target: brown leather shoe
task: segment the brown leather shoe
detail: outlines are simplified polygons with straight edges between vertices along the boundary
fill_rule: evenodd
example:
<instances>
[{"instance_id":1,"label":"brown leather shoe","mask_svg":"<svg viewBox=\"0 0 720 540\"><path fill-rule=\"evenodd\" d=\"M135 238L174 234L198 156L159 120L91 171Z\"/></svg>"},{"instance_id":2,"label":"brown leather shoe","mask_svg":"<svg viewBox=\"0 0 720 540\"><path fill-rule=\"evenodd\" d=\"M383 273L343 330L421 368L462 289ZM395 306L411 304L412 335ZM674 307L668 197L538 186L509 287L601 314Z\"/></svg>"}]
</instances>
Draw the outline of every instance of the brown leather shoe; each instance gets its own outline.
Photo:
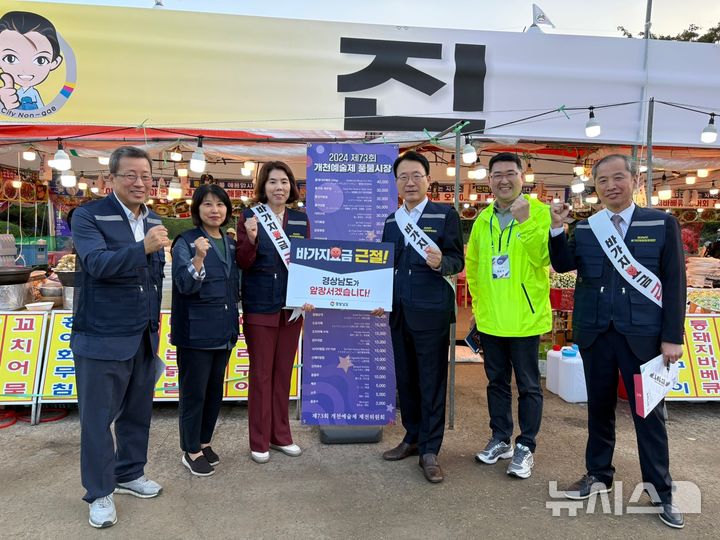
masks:
<instances>
[{"instance_id":1,"label":"brown leather shoe","mask_svg":"<svg viewBox=\"0 0 720 540\"><path fill-rule=\"evenodd\" d=\"M382 455L382 459L389 461L395 461L404 459L410 456L418 454L418 449L417 444L412 444L401 442L399 445L392 449L384 452Z\"/></svg>"},{"instance_id":2,"label":"brown leather shoe","mask_svg":"<svg viewBox=\"0 0 720 540\"><path fill-rule=\"evenodd\" d=\"M423 470L425 478L432 483L438 483L443 481L444 477L443 473L438 461L436 454L428 453L427 454L423 454L419 461L419 465Z\"/></svg>"}]
</instances>

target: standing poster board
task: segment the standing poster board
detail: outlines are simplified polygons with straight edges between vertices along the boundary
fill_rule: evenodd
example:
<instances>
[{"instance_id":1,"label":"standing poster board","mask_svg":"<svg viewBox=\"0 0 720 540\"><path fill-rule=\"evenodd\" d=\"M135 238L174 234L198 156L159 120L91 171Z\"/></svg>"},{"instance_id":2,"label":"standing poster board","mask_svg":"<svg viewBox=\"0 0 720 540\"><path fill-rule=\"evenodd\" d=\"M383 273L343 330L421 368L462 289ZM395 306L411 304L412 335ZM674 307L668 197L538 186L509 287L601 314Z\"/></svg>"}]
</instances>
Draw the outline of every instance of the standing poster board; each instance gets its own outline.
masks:
<instances>
[{"instance_id":1,"label":"standing poster board","mask_svg":"<svg viewBox=\"0 0 720 540\"><path fill-rule=\"evenodd\" d=\"M42 360L44 353L46 313L19 311L21 312L0 312L0 405L35 405Z\"/></svg>"}]
</instances>

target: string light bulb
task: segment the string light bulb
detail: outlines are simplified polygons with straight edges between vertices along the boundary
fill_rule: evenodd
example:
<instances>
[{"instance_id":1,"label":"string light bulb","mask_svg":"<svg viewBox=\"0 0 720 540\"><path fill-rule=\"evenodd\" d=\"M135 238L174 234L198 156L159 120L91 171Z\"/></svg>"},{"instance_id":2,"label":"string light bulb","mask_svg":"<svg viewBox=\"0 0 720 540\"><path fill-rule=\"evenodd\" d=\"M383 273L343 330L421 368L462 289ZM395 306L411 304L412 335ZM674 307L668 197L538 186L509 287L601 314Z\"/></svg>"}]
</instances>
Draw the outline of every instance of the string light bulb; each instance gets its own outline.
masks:
<instances>
[{"instance_id":1,"label":"string light bulb","mask_svg":"<svg viewBox=\"0 0 720 540\"><path fill-rule=\"evenodd\" d=\"M173 178L169 185L168 190L168 200L174 200L179 199L182 195L182 188L177 178Z\"/></svg>"},{"instance_id":2,"label":"string light bulb","mask_svg":"<svg viewBox=\"0 0 720 540\"><path fill-rule=\"evenodd\" d=\"M585 198L586 203L591 204L597 204L599 199L598 198L597 194L594 192L590 194Z\"/></svg>"},{"instance_id":3,"label":"string light bulb","mask_svg":"<svg viewBox=\"0 0 720 540\"><path fill-rule=\"evenodd\" d=\"M63 148L62 143L60 139L58 139L58 148L54 156L53 161L53 166L56 170L61 171L68 171L71 167L71 161L69 156Z\"/></svg>"},{"instance_id":4,"label":"string light bulb","mask_svg":"<svg viewBox=\"0 0 720 540\"><path fill-rule=\"evenodd\" d=\"M451 159L447 166L446 173L448 177L452 177L455 176L456 172L456 168L455 155L453 154Z\"/></svg>"},{"instance_id":5,"label":"string light bulb","mask_svg":"<svg viewBox=\"0 0 720 540\"><path fill-rule=\"evenodd\" d=\"M594 114L594 107L590 106L589 109L589 118L586 124L585 131L587 137L591 138L598 137L601 133L601 127Z\"/></svg>"},{"instance_id":6,"label":"string light bulb","mask_svg":"<svg viewBox=\"0 0 720 540\"><path fill-rule=\"evenodd\" d=\"M717 196L720 192L720 189L717 188L715 180L713 180L712 185L712 186L709 191L709 194L713 196Z\"/></svg>"},{"instance_id":7,"label":"string light bulb","mask_svg":"<svg viewBox=\"0 0 720 540\"><path fill-rule=\"evenodd\" d=\"M477 201L478 197L477 193L471 193L469 196L469 200L472 201Z\"/></svg>"},{"instance_id":8,"label":"string light bulb","mask_svg":"<svg viewBox=\"0 0 720 540\"><path fill-rule=\"evenodd\" d=\"M183 178L188 176L188 169L185 167L181 167L177 169L177 176Z\"/></svg>"},{"instance_id":9,"label":"string light bulb","mask_svg":"<svg viewBox=\"0 0 720 540\"><path fill-rule=\"evenodd\" d=\"M60 177L61 185L66 188L71 188L76 186L77 180L75 174L72 170L67 170L62 173Z\"/></svg>"},{"instance_id":10,"label":"string light bulb","mask_svg":"<svg viewBox=\"0 0 720 540\"><path fill-rule=\"evenodd\" d=\"M658 190L658 194L659 200L669 200L672 196L672 189L667 181L667 177L664 173L662 176L662 184Z\"/></svg>"},{"instance_id":11,"label":"string light bulb","mask_svg":"<svg viewBox=\"0 0 720 540\"><path fill-rule=\"evenodd\" d=\"M476 150L470 142L469 137L466 137L466 143L462 150L462 162L467 165L475 163L477 159L478 155Z\"/></svg>"},{"instance_id":12,"label":"string light bulb","mask_svg":"<svg viewBox=\"0 0 720 540\"><path fill-rule=\"evenodd\" d=\"M525 181L528 183L533 183L535 179L535 175L530 161L528 161L527 170L526 168L525 177Z\"/></svg>"},{"instance_id":13,"label":"string light bulb","mask_svg":"<svg viewBox=\"0 0 720 540\"><path fill-rule=\"evenodd\" d=\"M108 166L109 164L110 158L107 156L100 156L97 158L100 165L104 166Z\"/></svg>"},{"instance_id":14,"label":"string light bulb","mask_svg":"<svg viewBox=\"0 0 720 540\"><path fill-rule=\"evenodd\" d=\"M697 177L701 178L705 178L709 176L709 170L704 168L697 170Z\"/></svg>"},{"instance_id":15,"label":"string light bulb","mask_svg":"<svg viewBox=\"0 0 720 540\"><path fill-rule=\"evenodd\" d=\"M177 162L181 162L183 158L183 154L179 151L179 148L176 148L170 152L170 160Z\"/></svg>"},{"instance_id":16,"label":"string light bulb","mask_svg":"<svg viewBox=\"0 0 720 540\"><path fill-rule=\"evenodd\" d=\"M576 194L582 193L585 189L585 185L579 176L574 176L574 177L571 183L571 191Z\"/></svg>"},{"instance_id":17,"label":"string light bulb","mask_svg":"<svg viewBox=\"0 0 720 540\"><path fill-rule=\"evenodd\" d=\"M573 168L573 172L575 176L580 176L584 174L585 168L579 157L578 157Z\"/></svg>"},{"instance_id":18,"label":"string light bulb","mask_svg":"<svg viewBox=\"0 0 720 540\"><path fill-rule=\"evenodd\" d=\"M25 161L33 161L37 158L37 154L31 145L28 149L22 152L22 156Z\"/></svg>"},{"instance_id":19,"label":"string light bulb","mask_svg":"<svg viewBox=\"0 0 720 540\"><path fill-rule=\"evenodd\" d=\"M685 179L685 183L688 185L694 185L696 182L696 176L692 175L688 175Z\"/></svg>"},{"instance_id":20,"label":"string light bulb","mask_svg":"<svg viewBox=\"0 0 720 540\"><path fill-rule=\"evenodd\" d=\"M11 183L12 187L18 189L22 187L22 181L20 177L19 176L15 176Z\"/></svg>"},{"instance_id":21,"label":"string light bulb","mask_svg":"<svg viewBox=\"0 0 720 540\"><path fill-rule=\"evenodd\" d=\"M718 135L717 129L714 121L715 117L715 113L710 113L710 118L708 123L702 131L701 134L700 141L707 144L711 144L716 142Z\"/></svg>"},{"instance_id":22,"label":"string light bulb","mask_svg":"<svg viewBox=\"0 0 720 540\"><path fill-rule=\"evenodd\" d=\"M657 194L653 194L651 197L651 203L653 206L657 206L659 203L659 197Z\"/></svg>"},{"instance_id":23,"label":"string light bulb","mask_svg":"<svg viewBox=\"0 0 720 540\"><path fill-rule=\"evenodd\" d=\"M252 170L246 167L242 167L240 171L241 175L244 177L248 177L252 175Z\"/></svg>"},{"instance_id":24,"label":"string light bulb","mask_svg":"<svg viewBox=\"0 0 720 540\"><path fill-rule=\"evenodd\" d=\"M205 154L203 148L203 136L199 136L196 150L192 154L190 162L190 169L194 172L199 173L203 173L206 167L206 163Z\"/></svg>"},{"instance_id":25,"label":"string light bulb","mask_svg":"<svg viewBox=\"0 0 720 540\"><path fill-rule=\"evenodd\" d=\"M243 165L244 168L249 170L252 171L255 169L256 165L257 164L253 161L250 160L246 161L245 161Z\"/></svg>"}]
</instances>

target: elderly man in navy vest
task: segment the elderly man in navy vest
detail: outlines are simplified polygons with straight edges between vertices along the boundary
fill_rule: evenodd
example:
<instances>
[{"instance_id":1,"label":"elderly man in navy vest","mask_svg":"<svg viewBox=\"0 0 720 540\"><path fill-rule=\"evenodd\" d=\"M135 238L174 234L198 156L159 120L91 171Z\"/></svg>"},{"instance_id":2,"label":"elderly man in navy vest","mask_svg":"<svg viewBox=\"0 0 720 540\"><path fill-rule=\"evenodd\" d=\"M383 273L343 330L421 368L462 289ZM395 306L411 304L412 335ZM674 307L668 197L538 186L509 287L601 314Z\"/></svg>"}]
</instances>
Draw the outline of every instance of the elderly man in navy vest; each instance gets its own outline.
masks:
<instances>
[{"instance_id":1,"label":"elderly man in navy vest","mask_svg":"<svg viewBox=\"0 0 720 540\"><path fill-rule=\"evenodd\" d=\"M429 162L423 155L413 151L407 151L397 158L393 166L399 195L403 198L403 205L386 219L381 241L395 243L393 306L390 318L397 386L403 427L406 431L403 441L396 447L383 453L383 459L390 461L400 460L413 455L419 455L419 464L427 480L435 484L445 479L438 458L444 432L450 326L455 320L455 293L447 278L461 271L464 265L462 233L458 214L452 206L430 202L426 195L430 180ZM372 314L381 315L384 311L379 307Z\"/></svg>"},{"instance_id":2,"label":"elderly man in navy vest","mask_svg":"<svg viewBox=\"0 0 720 540\"><path fill-rule=\"evenodd\" d=\"M598 161L593 168L594 187L605 208L589 219L578 222L573 237L568 241L561 227L570 210L561 202L553 206L550 251L552 266L559 272L578 270L573 317L573 336L580 349L583 360L588 396L588 438L586 450L586 474L566 490L566 497L573 499L585 499L596 493L612 491L614 470L612 463L615 441L615 411L617 399L618 369L627 390L637 437L642 479L661 520L670 527L683 528L684 516L672 502L672 482L669 471L668 439L662 405L657 406L645 419L636 413L633 375L639 374L639 366L662 353L666 363L676 362L682 354L683 332L686 296L685 268L679 225L675 218L662 211L637 207L632 198L636 180L635 167L625 155L613 154Z\"/></svg>"},{"instance_id":3,"label":"elderly man in navy vest","mask_svg":"<svg viewBox=\"0 0 720 540\"><path fill-rule=\"evenodd\" d=\"M158 217L145 206L152 183L152 162L148 154L139 148L120 147L111 154L109 165L112 194L77 208L72 218L72 235L78 258L80 275L76 295L71 343L75 363L81 426L81 478L86 491L84 499L90 506L90 525L99 528L111 526L117 521L113 493L126 493L142 498L156 497L162 487L146 477L145 472L155 377L164 258L164 247L169 244L167 231ZM110 427L114 420L115 444Z\"/></svg>"}]
</instances>

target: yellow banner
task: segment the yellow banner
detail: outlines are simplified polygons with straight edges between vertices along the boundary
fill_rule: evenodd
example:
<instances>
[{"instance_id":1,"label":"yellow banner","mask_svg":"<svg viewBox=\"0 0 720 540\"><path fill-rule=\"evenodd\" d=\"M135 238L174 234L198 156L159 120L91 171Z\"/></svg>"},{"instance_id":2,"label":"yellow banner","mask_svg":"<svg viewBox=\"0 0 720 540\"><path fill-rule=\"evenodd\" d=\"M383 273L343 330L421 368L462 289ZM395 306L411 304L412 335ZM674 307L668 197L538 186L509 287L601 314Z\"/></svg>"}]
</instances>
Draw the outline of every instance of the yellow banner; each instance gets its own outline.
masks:
<instances>
[{"instance_id":1,"label":"yellow banner","mask_svg":"<svg viewBox=\"0 0 720 540\"><path fill-rule=\"evenodd\" d=\"M718 366L720 355L720 339L718 335L718 315L700 314L687 314L685 321L685 345L683 357L679 362L679 382L667 396L667 400L720 400L720 370Z\"/></svg>"},{"instance_id":2,"label":"yellow banner","mask_svg":"<svg viewBox=\"0 0 720 540\"><path fill-rule=\"evenodd\" d=\"M53 311L51 316L47 351L41 386L41 402L77 402L77 393L75 385L75 371L72 354L69 345L70 333L72 326L72 313L68 311ZM158 354L165 364L165 369L155 386L154 401L177 401L179 396L177 358L176 349L170 342L170 311L162 311L160 319L160 337ZM247 399L249 357L244 335L240 334L237 345L232 351L225 376L224 400L238 401ZM294 369L289 399L297 399L299 395L298 369ZM295 364L298 364L296 355Z\"/></svg>"},{"instance_id":3,"label":"yellow banner","mask_svg":"<svg viewBox=\"0 0 720 540\"><path fill-rule=\"evenodd\" d=\"M35 401L35 397L40 361L42 357L44 344L45 314L21 312L17 313L0 313L0 404L31 404Z\"/></svg>"}]
</instances>

